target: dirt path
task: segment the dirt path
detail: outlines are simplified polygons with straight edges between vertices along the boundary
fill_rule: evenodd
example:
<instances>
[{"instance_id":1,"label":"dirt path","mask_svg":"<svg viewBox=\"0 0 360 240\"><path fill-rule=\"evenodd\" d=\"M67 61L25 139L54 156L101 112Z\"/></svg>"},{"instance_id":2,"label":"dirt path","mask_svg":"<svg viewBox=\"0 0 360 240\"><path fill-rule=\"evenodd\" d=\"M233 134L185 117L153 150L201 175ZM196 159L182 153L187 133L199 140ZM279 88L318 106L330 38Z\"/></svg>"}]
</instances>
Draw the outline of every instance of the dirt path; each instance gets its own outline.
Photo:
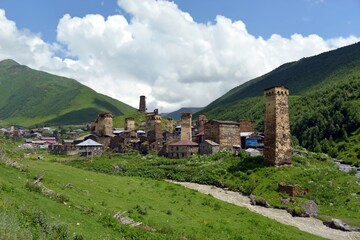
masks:
<instances>
[{"instance_id":1,"label":"dirt path","mask_svg":"<svg viewBox=\"0 0 360 240\"><path fill-rule=\"evenodd\" d=\"M248 197L242 195L237 192L229 191L219 188L212 186L197 184L195 183L168 181L188 188L193 189L205 194L210 194L214 197L223 201L231 203L235 205L247 208L251 211L262 215L275 220L283 224L290 225L298 228L303 231L311 233L315 235L323 237L329 239L338 240L342 239L355 240L360 240L360 232L346 232L329 228L324 225L320 220L313 218L307 218L293 217L287 212L285 210L261 207L262 206L255 206L251 205Z\"/></svg>"}]
</instances>

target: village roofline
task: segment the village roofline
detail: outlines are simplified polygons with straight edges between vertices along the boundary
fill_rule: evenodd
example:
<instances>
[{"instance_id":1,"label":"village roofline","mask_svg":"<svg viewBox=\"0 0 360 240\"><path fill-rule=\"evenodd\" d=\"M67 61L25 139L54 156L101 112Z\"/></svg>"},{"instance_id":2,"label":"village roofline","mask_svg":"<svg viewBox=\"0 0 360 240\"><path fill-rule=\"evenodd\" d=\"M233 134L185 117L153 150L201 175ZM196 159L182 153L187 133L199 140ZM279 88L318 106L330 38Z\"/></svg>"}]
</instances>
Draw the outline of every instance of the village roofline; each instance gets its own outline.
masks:
<instances>
[{"instance_id":1,"label":"village roofline","mask_svg":"<svg viewBox=\"0 0 360 240\"><path fill-rule=\"evenodd\" d=\"M213 146L219 146L219 144L211 140L206 140L204 141Z\"/></svg>"},{"instance_id":2,"label":"village roofline","mask_svg":"<svg viewBox=\"0 0 360 240\"><path fill-rule=\"evenodd\" d=\"M198 146L198 144L189 140L182 140L171 144L168 145L170 146Z\"/></svg>"},{"instance_id":3,"label":"village roofline","mask_svg":"<svg viewBox=\"0 0 360 240\"><path fill-rule=\"evenodd\" d=\"M213 123L211 122L213 122L221 124L230 125L240 125L240 124L239 122L231 121L214 120L213 120L210 120L206 123L205 124Z\"/></svg>"},{"instance_id":4,"label":"village roofline","mask_svg":"<svg viewBox=\"0 0 360 240\"><path fill-rule=\"evenodd\" d=\"M95 140L89 139L87 139L87 140L76 145L77 146L90 146L88 147L95 146L101 146L103 145L99 143L94 141Z\"/></svg>"}]
</instances>

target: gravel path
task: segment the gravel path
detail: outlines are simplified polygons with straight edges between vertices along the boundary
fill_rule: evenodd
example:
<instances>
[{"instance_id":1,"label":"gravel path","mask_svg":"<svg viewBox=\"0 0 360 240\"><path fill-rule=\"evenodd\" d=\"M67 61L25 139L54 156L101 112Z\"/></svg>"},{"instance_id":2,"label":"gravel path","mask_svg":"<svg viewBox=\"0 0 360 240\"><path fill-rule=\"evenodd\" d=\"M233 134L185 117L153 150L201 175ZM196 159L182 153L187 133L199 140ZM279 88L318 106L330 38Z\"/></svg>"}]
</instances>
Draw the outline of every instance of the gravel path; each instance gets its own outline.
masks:
<instances>
[{"instance_id":1,"label":"gravel path","mask_svg":"<svg viewBox=\"0 0 360 240\"><path fill-rule=\"evenodd\" d=\"M199 192L206 194L210 194L214 197L223 201L231 203L235 205L247 208L251 211L262 215L275 220L283 224L290 225L298 228L303 231L319 236L329 239L338 240L342 239L355 240L360 240L360 232L346 232L329 228L323 225L322 221L314 218L310 218L292 217L289 213L284 210L251 205L248 197L244 196L237 192L229 191L219 188L212 186L197 184L195 183L168 181L185 187L196 190Z\"/></svg>"}]
</instances>

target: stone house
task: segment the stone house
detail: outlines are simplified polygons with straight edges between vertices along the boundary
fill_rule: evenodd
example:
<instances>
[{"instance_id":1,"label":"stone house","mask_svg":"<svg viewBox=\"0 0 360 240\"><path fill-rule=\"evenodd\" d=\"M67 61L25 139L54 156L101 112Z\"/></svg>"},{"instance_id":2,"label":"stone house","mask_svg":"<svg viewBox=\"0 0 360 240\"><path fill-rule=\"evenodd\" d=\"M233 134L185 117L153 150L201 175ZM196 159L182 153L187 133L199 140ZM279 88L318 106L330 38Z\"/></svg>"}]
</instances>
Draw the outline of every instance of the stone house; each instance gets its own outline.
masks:
<instances>
[{"instance_id":1,"label":"stone house","mask_svg":"<svg viewBox=\"0 0 360 240\"><path fill-rule=\"evenodd\" d=\"M205 141L200 143L199 146L199 153L202 154L214 154L220 151L220 145L217 143L210 140L205 140Z\"/></svg>"},{"instance_id":2,"label":"stone house","mask_svg":"<svg viewBox=\"0 0 360 240\"><path fill-rule=\"evenodd\" d=\"M68 145L58 144L48 145L48 152L52 154L59 155L65 155L70 156L78 154L78 148L74 145Z\"/></svg>"},{"instance_id":3,"label":"stone house","mask_svg":"<svg viewBox=\"0 0 360 240\"><path fill-rule=\"evenodd\" d=\"M199 145L198 144L188 140L182 140L177 142L169 144L168 147L167 152L168 150L168 157L173 158L186 158L198 153L199 149Z\"/></svg>"},{"instance_id":4,"label":"stone house","mask_svg":"<svg viewBox=\"0 0 360 240\"><path fill-rule=\"evenodd\" d=\"M219 144L220 146L220 150L225 150L232 151L234 145L240 145L240 132L239 125L241 125L237 122L229 121L223 121L211 120L204 124L204 139L206 140L210 140Z\"/></svg>"}]
</instances>

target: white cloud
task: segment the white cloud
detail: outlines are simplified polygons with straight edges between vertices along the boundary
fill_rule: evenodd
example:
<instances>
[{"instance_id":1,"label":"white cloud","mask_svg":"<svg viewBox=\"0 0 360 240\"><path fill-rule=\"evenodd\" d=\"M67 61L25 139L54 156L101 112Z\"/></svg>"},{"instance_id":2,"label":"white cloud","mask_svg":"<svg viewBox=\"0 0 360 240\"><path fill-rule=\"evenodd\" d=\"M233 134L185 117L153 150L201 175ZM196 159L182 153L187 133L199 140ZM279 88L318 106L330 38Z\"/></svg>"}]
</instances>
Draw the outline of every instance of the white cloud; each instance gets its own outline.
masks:
<instances>
[{"instance_id":1,"label":"white cloud","mask_svg":"<svg viewBox=\"0 0 360 240\"><path fill-rule=\"evenodd\" d=\"M223 16L217 16L214 23L203 24L195 22L189 14L182 11L172 2L160 0L119 0L118 3L121 8L132 16L130 23L121 15L112 16L105 19L100 15L88 15L82 18L65 15L59 22L57 30L57 44L50 45L42 41L40 35L17 29L15 23L6 19L4 11L0 11L0 27L4 32L0 37L0 58L13 58L24 64L29 64L33 67L74 78L96 90L137 107L139 95L146 95L150 104L149 109L158 108L162 111L175 110L182 106L202 106L206 105L232 88L269 71L284 63L323 52L359 41L360 38L352 36L326 40L317 35L303 36L297 33L288 38L274 34L268 39L258 38L248 33L245 23L241 21L233 21ZM60 50L66 52L66 59L61 59L53 53ZM14 50L6 50L3 46L8 46Z\"/></svg>"}]
</instances>

